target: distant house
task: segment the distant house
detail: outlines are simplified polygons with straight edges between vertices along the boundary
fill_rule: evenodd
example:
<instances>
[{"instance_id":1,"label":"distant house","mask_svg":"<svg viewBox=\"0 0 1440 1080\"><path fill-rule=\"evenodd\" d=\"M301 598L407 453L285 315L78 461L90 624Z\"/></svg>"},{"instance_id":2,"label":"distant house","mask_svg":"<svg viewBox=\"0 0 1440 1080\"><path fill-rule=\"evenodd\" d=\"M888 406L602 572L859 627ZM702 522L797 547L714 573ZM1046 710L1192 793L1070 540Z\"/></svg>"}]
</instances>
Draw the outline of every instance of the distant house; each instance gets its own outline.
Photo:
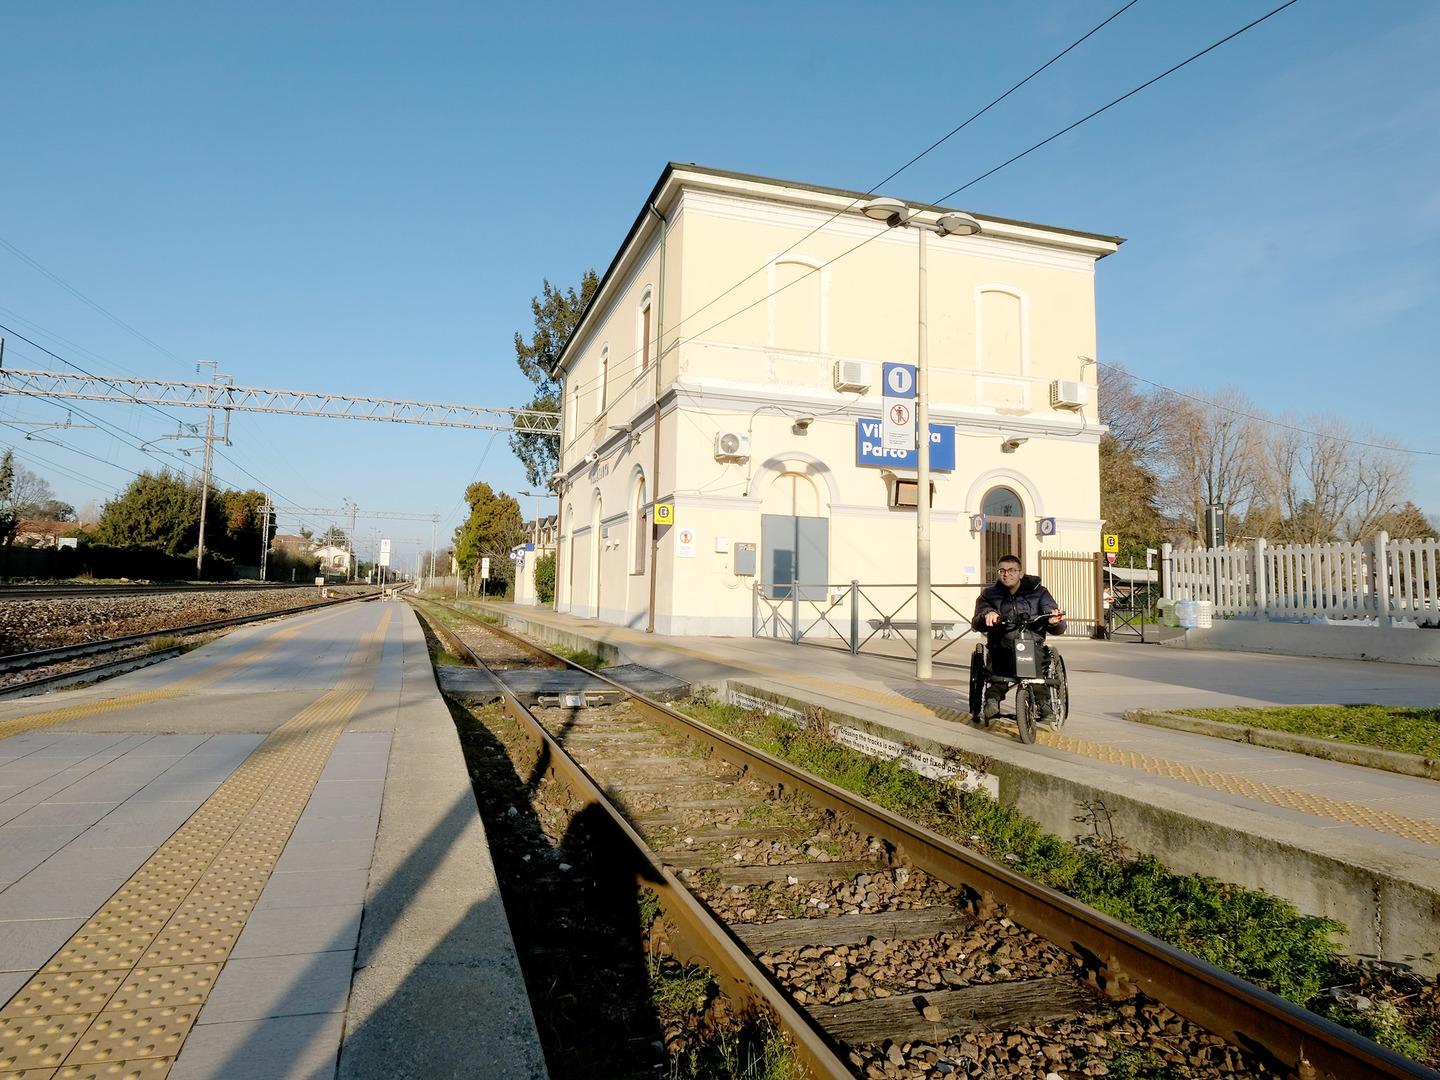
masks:
<instances>
[{"instance_id":1,"label":"distant house","mask_svg":"<svg viewBox=\"0 0 1440 1080\"><path fill-rule=\"evenodd\" d=\"M328 545L314 548L311 554L318 560L326 573L349 575L351 566L351 559L350 552L345 548Z\"/></svg>"},{"instance_id":2,"label":"distant house","mask_svg":"<svg viewBox=\"0 0 1440 1080\"><path fill-rule=\"evenodd\" d=\"M19 546L41 548L58 548L60 539L73 536L90 528L73 521L37 520L21 520L13 543Z\"/></svg>"}]
</instances>

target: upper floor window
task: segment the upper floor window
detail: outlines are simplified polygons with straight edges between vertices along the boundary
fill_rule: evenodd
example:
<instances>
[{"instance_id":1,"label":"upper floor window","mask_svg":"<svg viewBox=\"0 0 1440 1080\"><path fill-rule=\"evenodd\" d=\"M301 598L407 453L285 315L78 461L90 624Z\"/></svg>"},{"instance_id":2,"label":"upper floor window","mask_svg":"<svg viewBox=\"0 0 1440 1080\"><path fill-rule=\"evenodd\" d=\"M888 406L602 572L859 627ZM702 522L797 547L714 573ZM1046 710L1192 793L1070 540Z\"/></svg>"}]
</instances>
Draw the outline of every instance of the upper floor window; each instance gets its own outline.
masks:
<instances>
[{"instance_id":1,"label":"upper floor window","mask_svg":"<svg viewBox=\"0 0 1440 1080\"><path fill-rule=\"evenodd\" d=\"M638 326L638 335L640 340L641 362L641 371L648 370L652 359L652 290L648 286L643 293L639 309Z\"/></svg>"},{"instance_id":2,"label":"upper floor window","mask_svg":"<svg viewBox=\"0 0 1440 1080\"><path fill-rule=\"evenodd\" d=\"M605 411L607 403L609 352L608 342L602 347L600 355L595 417L599 418Z\"/></svg>"},{"instance_id":3,"label":"upper floor window","mask_svg":"<svg viewBox=\"0 0 1440 1080\"><path fill-rule=\"evenodd\" d=\"M985 288L978 295L978 340L979 346L978 367L985 373L1022 377L1025 373L1025 351L1024 302L1018 293L999 288Z\"/></svg>"},{"instance_id":4,"label":"upper floor window","mask_svg":"<svg viewBox=\"0 0 1440 1080\"><path fill-rule=\"evenodd\" d=\"M777 259L770 268L768 315L768 344L775 348L813 353L824 352L826 347L824 327L826 272L819 262L800 256L788 256Z\"/></svg>"}]
</instances>

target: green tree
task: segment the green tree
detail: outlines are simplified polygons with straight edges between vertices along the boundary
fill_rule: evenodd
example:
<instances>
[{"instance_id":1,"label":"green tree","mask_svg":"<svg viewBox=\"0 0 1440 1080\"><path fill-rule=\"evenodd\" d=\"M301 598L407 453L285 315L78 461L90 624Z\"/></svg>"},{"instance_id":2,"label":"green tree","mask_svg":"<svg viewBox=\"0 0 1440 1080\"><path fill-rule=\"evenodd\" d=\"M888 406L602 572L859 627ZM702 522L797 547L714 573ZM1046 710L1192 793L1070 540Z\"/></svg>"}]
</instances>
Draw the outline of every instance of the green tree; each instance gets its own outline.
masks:
<instances>
[{"instance_id":1,"label":"green tree","mask_svg":"<svg viewBox=\"0 0 1440 1080\"><path fill-rule=\"evenodd\" d=\"M513 565L509 558L510 550L524 539L524 526L518 502L506 493L494 491L488 483L476 482L466 489L465 496L470 512L465 522L455 531L456 557L462 573L468 576L475 572L483 556L491 559L491 576L508 582L513 574Z\"/></svg>"},{"instance_id":2,"label":"green tree","mask_svg":"<svg viewBox=\"0 0 1440 1080\"><path fill-rule=\"evenodd\" d=\"M238 491L226 490L217 495L207 514L207 546L214 543L214 549L228 555L240 564L255 565L259 562L262 543L267 545L274 532L275 521L273 511L262 542L262 531L267 523L263 521L267 499L264 493L253 490ZM216 538L209 522L209 514L214 514L223 529L223 536Z\"/></svg>"},{"instance_id":3,"label":"green tree","mask_svg":"<svg viewBox=\"0 0 1440 1080\"><path fill-rule=\"evenodd\" d=\"M104 504L94 537L98 543L120 546L141 546L158 548L172 555L193 551L197 545L200 503L198 487L173 473L163 471L156 473L140 473L122 494ZM206 528L217 540L225 534L217 513L214 529ZM218 500L219 494L212 491L211 500Z\"/></svg>"},{"instance_id":4,"label":"green tree","mask_svg":"<svg viewBox=\"0 0 1440 1080\"><path fill-rule=\"evenodd\" d=\"M553 604L555 593L556 555L555 551L548 551L537 558L534 569L534 579L537 598L541 604Z\"/></svg>"},{"instance_id":5,"label":"green tree","mask_svg":"<svg viewBox=\"0 0 1440 1080\"><path fill-rule=\"evenodd\" d=\"M535 386L535 394L523 408L560 412L560 385L550 377L555 364L578 323L581 314L598 287L598 278L592 268L582 275L579 290L555 288L547 278L542 283L542 294L531 301L534 330L528 341L517 331L514 337L517 364L523 373ZM514 432L510 438L511 449L525 466L527 481L532 487L548 488L559 463L559 438L555 435Z\"/></svg>"},{"instance_id":6,"label":"green tree","mask_svg":"<svg viewBox=\"0 0 1440 1080\"><path fill-rule=\"evenodd\" d=\"M1165 537L1165 523L1155 504L1160 486L1156 476L1141 464L1136 453L1123 448L1115 438L1106 433L1101 439L1099 453L1101 515L1105 520L1105 532L1119 534L1121 545L1117 565L1129 565L1133 557L1136 565L1145 566L1145 548L1158 548Z\"/></svg>"},{"instance_id":7,"label":"green tree","mask_svg":"<svg viewBox=\"0 0 1440 1080\"><path fill-rule=\"evenodd\" d=\"M15 501L15 468L12 451L6 450L0 458L0 547L8 547L13 543L21 518L20 510Z\"/></svg>"},{"instance_id":8,"label":"green tree","mask_svg":"<svg viewBox=\"0 0 1440 1080\"><path fill-rule=\"evenodd\" d=\"M1402 506L1393 508L1375 519L1370 535L1383 529L1391 539L1410 539L1437 536L1436 527L1412 501L1407 500Z\"/></svg>"},{"instance_id":9,"label":"green tree","mask_svg":"<svg viewBox=\"0 0 1440 1080\"><path fill-rule=\"evenodd\" d=\"M347 533L337 526L331 526L319 537L318 542L320 546L329 546L344 549L349 549L349 537Z\"/></svg>"}]
</instances>

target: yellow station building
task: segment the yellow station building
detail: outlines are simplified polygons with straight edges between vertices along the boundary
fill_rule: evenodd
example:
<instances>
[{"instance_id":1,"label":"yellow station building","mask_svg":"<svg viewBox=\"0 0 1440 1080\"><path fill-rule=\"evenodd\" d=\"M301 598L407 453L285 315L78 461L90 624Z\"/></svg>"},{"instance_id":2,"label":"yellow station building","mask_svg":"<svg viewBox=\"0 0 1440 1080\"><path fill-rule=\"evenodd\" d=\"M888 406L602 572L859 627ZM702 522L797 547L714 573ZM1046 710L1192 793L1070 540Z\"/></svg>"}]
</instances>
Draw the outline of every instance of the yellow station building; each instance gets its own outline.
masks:
<instances>
[{"instance_id":1,"label":"yellow station building","mask_svg":"<svg viewBox=\"0 0 1440 1080\"><path fill-rule=\"evenodd\" d=\"M555 368L563 386L556 605L558 610L667 634L749 635L760 596L836 597L850 582L897 585L916 582L915 462L880 447L884 363L917 363L920 230L865 215L866 194L673 163L666 167L615 256ZM1094 550L1100 534L1094 264L1119 248L1120 238L969 213L980 228L975 235L929 235L925 247L931 445L933 582L970 584L993 579L995 559L1014 551L1034 573L1042 548ZM945 209L910 205L922 222L936 222Z\"/></svg>"}]
</instances>

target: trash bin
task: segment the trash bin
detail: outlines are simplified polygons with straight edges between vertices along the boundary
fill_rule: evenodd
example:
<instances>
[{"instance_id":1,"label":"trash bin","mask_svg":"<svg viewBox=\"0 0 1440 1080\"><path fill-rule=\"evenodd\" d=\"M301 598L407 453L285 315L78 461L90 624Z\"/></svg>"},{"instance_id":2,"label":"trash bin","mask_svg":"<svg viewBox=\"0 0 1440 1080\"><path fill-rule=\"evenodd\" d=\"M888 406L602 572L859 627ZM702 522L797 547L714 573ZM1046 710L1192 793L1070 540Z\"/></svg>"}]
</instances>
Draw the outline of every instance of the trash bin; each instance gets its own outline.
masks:
<instances>
[{"instance_id":1,"label":"trash bin","mask_svg":"<svg viewBox=\"0 0 1440 1080\"><path fill-rule=\"evenodd\" d=\"M1197 602L1192 600L1180 600L1175 603L1174 610L1177 626L1186 629L1192 629L1197 627Z\"/></svg>"}]
</instances>

